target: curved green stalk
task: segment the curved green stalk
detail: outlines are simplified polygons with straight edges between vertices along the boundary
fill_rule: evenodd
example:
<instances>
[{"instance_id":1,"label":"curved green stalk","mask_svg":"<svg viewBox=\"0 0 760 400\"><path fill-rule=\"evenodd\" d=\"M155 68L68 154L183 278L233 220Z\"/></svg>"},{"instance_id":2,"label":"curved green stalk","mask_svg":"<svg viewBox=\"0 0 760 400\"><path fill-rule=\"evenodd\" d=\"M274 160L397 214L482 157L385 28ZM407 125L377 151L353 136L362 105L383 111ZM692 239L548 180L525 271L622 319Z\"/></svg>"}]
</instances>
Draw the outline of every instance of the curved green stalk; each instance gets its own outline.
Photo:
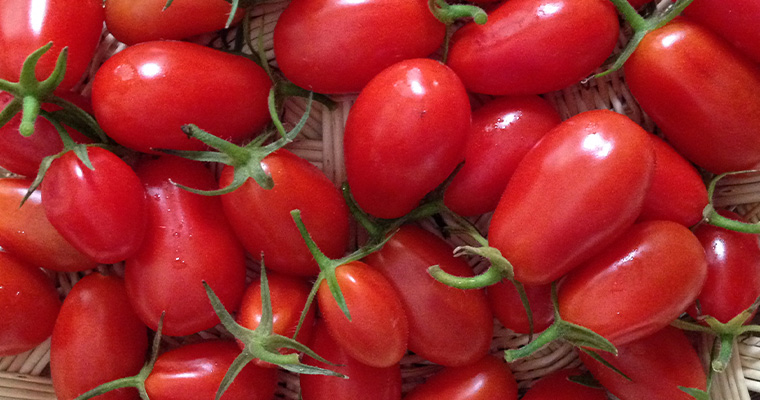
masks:
<instances>
[{"instance_id":1,"label":"curved green stalk","mask_svg":"<svg viewBox=\"0 0 760 400\"><path fill-rule=\"evenodd\" d=\"M710 181L707 188L709 203L703 211L704 222L708 223L715 226L743 233L760 234L760 223L747 223L727 218L719 214L713 205L714 192L719 181L727 176L760 172L760 170L745 170L725 173L718 175Z\"/></svg>"}]
</instances>

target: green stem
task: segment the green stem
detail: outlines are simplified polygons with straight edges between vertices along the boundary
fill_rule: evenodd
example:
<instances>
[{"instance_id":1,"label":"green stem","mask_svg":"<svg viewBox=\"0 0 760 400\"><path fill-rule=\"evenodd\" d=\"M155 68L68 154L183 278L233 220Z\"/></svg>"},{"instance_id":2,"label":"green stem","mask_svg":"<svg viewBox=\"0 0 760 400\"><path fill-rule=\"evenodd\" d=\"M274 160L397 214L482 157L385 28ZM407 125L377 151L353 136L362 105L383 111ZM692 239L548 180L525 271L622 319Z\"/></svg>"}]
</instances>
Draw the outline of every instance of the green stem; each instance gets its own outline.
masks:
<instances>
[{"instance_id":1,"label":"green stem","mask_svg":"<svg viewBox=\"0 0 760 400\"><path fill-rule=\"evenodd\" d=\"M485 11L479 7L471 5L460 5L462 4L452 5L448 4L445 0L429 0L428 4L431 11L436 18L444 24L449 25L460 19L468 18L472 18L476 24L482 25L487 22L488 17Z\"/></svg>"},{"instance_id":2,"label":"green stem","mask_svg":"<svg viewBox=\"0 0 760 400\"><path fill-rule=\"evenodd\" d=\"M509 349L505 350L504 355L505 360L509 363L529 356L551 342L560 338L561 336L561 332L560 325L556 322L548 328L526 345L517 349Z\"/></svg>"},{"instance_id":3,"label":"green stem","mask_svg":"<svg viewBox=\"0 0 760 400\"><path fill-rule=\"evenodd\" d=\"M88 130L81 132L84 134L94 140L99 141L102 143L109 143L110 141L106 134L102 129L93 116L76 105L69 101L57 96L52 96L48 101L52 104L60 106L64 111L68 113L77 121L81 122Z\"/></svg>"},{"instance_id":4,"label":"green stem","mask_svg":"<svg viewBox=\"0 0 760 400\"><path fill-rule=\"evenodd\" d=\"M614 4L618 11L631 26L635 31L639 31L647 29L648 25L646 19L642 17L634 7L630 4L628 0L609 0Z\"/></svg>"},{"instance_id":5,"label":"green stem","mask_svg":"<svg viewBox=\"0 0 760 400\"><path fill-rule=\"evenodd\" d=\"M34 133L35 123L41 109L41 104L38 98L31 96L27 96L23 98L23 107L21 123L19 127L19 131L23 136L28 137Z\"/></svg>"},{"instance_id":6,"label":"green stem","mask_svg":"<svg viewBox=\"0 0 760 400\"><path fill-rule=\"evenodd\" d=\"M356 202L352 194L348 183L344 182L341 187L344 199L349 208L350 212L354 218L369 234L371 238L381 237L385 232L385 228L360 208Z\"/></svg>"},{"instance_id":7,"label":"green stem","mask_svg":"<svg viewBox=\"0 0 760 400\"><path fill-rule=\"evenodd\" d=\"M188 137L197 139L201 141L205 144L225 154L231 158L232 162L242 164L247 163L250 159L249 153L246 149L235 144L227 141L204 130L193 124L188 124L181 127L182 130Z\"/></svg>"},{"instance_id":8,"label":"green stem","mask_svg":"<svg viewBox=\"0 0 760 400\"><path fill-rule=\"evenodd\" d=\"M335 110L337 107L337 103L325 95L312 92L294 84L294 83L287 81L280 81L277 86L279 96L308 98L312 95L314 100L326 106L330 110Z\"/></svg>"},{"instance_id":9,"label":"green stem","mask_svg":"<svg viewBox=\"0 0 760 400\"><path fill-rule=\"evenodd\" d=\"M708 223L712 225L726 229L744 233L756 234L760 234L760 223L753 224L739 221L724 217L717 212L713 205L714 193L718 182L727 176L751 173L758 173L760 170L745 170L741 171L729 172L718 175L709 182L707 189L709 203L703 211L704 222Z\"/></svg>"},{"instance_id":10,"label":"green stem","mask_svg":"<svg viewBox=\"0 0 760 400\"><path fill-rule=\"evenodd\" d=\"M735 337L733 334L724 334L719 336L719 351L717 357L712 360L711 365L712 369L717 372L721 373L725 370L729 363L731 359L733 352Z\"/></svg>"},{"instance_id":11,"label":"green stem","mask_svg":"<svg viewBox=\"0 0 760 400\"><path fill-rule=\"evenodd\" d=\"M437 264L428 268L429 274L437 281L451 287L467 290L474 289L480 289L497 283L504 279L503 272L493 265L484 272L479 275L472 277L465 277L452 275L442 270Z\"/></svg>"}]
</instances>

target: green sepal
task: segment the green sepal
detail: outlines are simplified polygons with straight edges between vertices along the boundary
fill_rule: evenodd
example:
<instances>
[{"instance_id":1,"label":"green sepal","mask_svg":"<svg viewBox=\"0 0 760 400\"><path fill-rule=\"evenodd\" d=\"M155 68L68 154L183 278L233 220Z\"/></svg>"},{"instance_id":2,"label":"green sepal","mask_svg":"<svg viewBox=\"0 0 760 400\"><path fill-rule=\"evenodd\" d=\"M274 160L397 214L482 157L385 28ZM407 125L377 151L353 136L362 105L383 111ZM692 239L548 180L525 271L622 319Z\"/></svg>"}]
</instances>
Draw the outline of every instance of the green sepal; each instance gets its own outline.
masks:
<instances>
[{"instance_id":1,"label":"green sepal","mask_svg":"<svg viewBox=\"0 0 760 400\"><path fill-rule=\"evenodd\" d=\"M568 380L572 382L589 388L596 389L604 389L604 388L595 377L594 379L593 375L587 371L579 375L574 375L568 376Z\"/></svg>"},{"instance_id":2,"label":"green sepal","mask_svg":"<svg viewBox=\"0 0 760 400\"><path fill-rule=\"evenodd\" d=\"M174 0L167 0L163 8L162 7L162 12L166 11L172 4Z\"/></svg>"},{"instance_id":3,"label":"green sepal","mask_svg":"<svg viewBox=\"0 0 760 400\"><path fill-rule=\"evenodd\" d=\"M592 358L606 367L619 375L629 382L633 380L629 377L619 369L610 363L605 359L597 352L583 348L579 349Z\"/></svg>"},{"instance_id":4,"label":"green sepal","mask_svg":"<svg viewBox=\"0 0 760 400\"><path fill-rule=\"evenodd\" d=\"M684 392L690 396L697 400L710 400L711 398L710 394L707 392L703 390L695 388L689 388L681 386L678 386L678 389Z\"/></svg>"}]
</instances>

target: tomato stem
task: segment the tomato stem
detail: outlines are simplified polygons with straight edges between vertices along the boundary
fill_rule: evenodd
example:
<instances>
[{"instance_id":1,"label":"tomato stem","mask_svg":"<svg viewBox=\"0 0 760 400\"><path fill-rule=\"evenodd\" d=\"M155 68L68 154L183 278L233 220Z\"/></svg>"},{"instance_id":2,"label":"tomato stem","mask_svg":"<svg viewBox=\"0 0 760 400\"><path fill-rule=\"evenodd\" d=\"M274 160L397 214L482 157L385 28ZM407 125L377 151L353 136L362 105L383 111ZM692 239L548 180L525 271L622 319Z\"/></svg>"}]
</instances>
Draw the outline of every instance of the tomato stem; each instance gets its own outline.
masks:
<instances>
[{"instance_id":1,"label":"tomato stem","mask_svg":"<svg viewBox=\"0 0 760 400\"><path fill-rule=\"evenodd\" d=\"M69 101L57 96L51 96L46 102L60 106L63 110L71 116L73 121L81 123L85 129L80 131L84 134L94 140L99 141L102 143L109 143L110 141L106 134L99 125L92 115L82 109Z\"/></svg>"},{"instance_id":2,"label":"tomato stem","mask_svg":"<svg viewBox=\"0 0 760 400\"><path fill-rule=\"evenodd\" d=\"M722 373L728 365L732 356L736 338L735 334L720 334L717 339L717 345L719 346L718 355L711 361L711 368L718 373Z\"/></svg>"},{"instance_id":3,"label":"tomato stem","mask_svg":"<svg viewBox=\"0 0 760 400\"><path fill-rule=\"evenodd\" d=\"M713 203L715 189L719 181L728 176L760 172L760 170L743 170L741 171L729 172L718 175L712 179L708 185L707 191L709 202L703 211L704 222L715 226L734 231L752 234L760 234L760 223L748 223L735 220L720 215L715 209Z\"/></svg>"},{"instance_id":4,"label":"tomato stem","mask_svg":"<svg viewBox=\"0 0 760 400\"><path fill-rule=\"evenodd\" d=\"M471 5L461 5L463 4L451 5L444 0L429 0L428 3L430 9L433 14L438 20L446 25L450 25L460 19L468 18L472 18L475 23L482 25L486 23L488 18L487 14L482 8Z\"/></svg>"}]
</instances>

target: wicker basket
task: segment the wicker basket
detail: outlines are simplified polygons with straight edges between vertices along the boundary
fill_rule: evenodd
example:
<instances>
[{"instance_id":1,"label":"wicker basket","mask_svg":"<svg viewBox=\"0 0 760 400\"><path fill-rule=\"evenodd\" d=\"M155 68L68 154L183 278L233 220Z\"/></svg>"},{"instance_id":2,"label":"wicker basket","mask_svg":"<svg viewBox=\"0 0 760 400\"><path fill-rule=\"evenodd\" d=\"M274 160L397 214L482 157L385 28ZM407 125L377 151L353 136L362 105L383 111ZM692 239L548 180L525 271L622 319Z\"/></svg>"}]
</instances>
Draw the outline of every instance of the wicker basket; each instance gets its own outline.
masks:
<instances>
[{"instance_id":1,"label":"wicker basket","mask_svg":"<svg viewBox=\"0 0 760 400\"><path fill-rule=\"evenodd\" d=\"M333 111L316 104L306 126L297 141L289 146L292 151L321 168L330 179L339 184L346 179L342 151L343 128L355 96L342 96L336 99L338 105ZM605 77L544 95L565 118L592 109L610 109L628 116L650 132L657 132L654 124L642 111L626 87L621 73L614 73ZM53 400L55 396L49 376L50 339L34 349L20 355L0 358L0 399L28 399ZM711 395L713 400L740 400L753 398L750 391L760 392L760 337L741 337L735 349L735 355L725 373L716 377ZM530 358L514 362L510 366L521 388L527 388L537 379L557 369L581 365L574 348L564 343L558 342L550 344ZM731 208L755 222L760 219L760 177L726 178L720 185L715 200L717 206ZM271 65L276 67L272 43L274 24L289 0L278 0L256 6L252 14L251 27L255 34L262 32L267 57ZM405 393L441 368L411 354L402 359L403 389ZM529 339L506 329L496 322L491 352L498 355L505 349L520 347ZM105 32L98 52L89 71L91 76L104 59L126 47ZM164 337L164 345L169 348L204 339L230 336L221 326L208 331L182 338ZM299 396L298 376L282 371L277 399L297 400ZM305 110L305 101L298 99L290 99L285 103L284 122L293 126ZM85 273L58 273L56 278L61 296L65 296L71 288ZM195 41L222 48L225 42L230 42L235 33L234 29L228 32L196 38ZM707 361L713 340L705 335L699 343L699 352ZM484 215L472 221L485 232L491 215ZM99 267L123 276L123 264ZM86 95L91 91L86 78L77 89ZM258 276L252 261L248 279L253 280ZM473 260L475 270L485 268L483 261ZM436 224L423 222L423 227L436 232ZM619 43L625 43L630 33L623 31Z\"/></svg>"}]
</instances>

